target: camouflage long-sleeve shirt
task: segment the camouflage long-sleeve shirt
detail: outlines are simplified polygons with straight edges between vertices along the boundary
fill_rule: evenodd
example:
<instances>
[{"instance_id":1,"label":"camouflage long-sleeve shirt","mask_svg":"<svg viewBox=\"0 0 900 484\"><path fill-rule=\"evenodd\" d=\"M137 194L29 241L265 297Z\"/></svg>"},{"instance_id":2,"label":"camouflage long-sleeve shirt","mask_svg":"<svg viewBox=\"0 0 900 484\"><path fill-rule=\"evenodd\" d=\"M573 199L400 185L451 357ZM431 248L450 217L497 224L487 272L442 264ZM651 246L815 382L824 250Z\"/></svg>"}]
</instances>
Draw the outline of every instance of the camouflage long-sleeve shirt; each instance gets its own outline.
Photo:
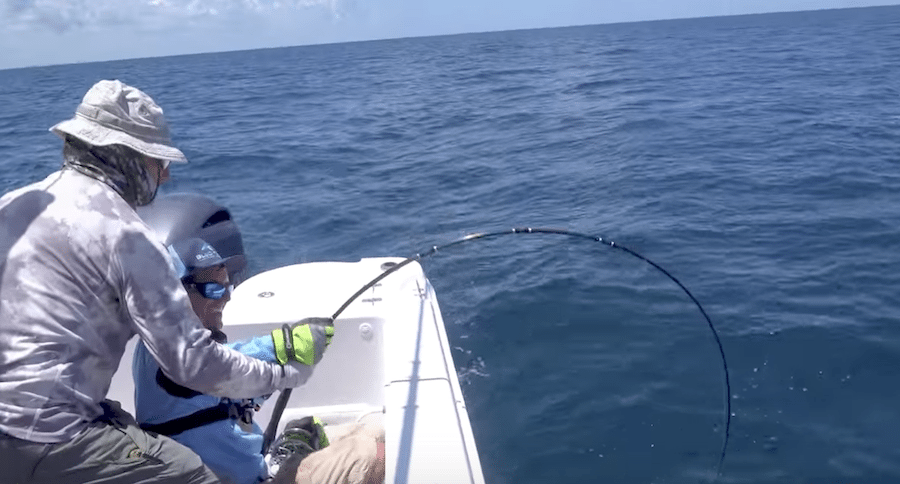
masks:
<instances>
[{"instance_id":1,"label":"camouflage long-sleeve shirt","mask_svg":"<svg viewBox=\"0 0 900 484\"><path fill-rule=\"evenodd\" d=\"M105 397L128 340L137 333L164 373L179 384L209 395L246 399L303 383L312 371L263 362L214 343L197 318L161 244L125 200L105 184L72 170L62 170L36 183L0 197L0 432L28 441L49 443L69 440L102 412L98 403Z\"/></svg>"}]
</instances>

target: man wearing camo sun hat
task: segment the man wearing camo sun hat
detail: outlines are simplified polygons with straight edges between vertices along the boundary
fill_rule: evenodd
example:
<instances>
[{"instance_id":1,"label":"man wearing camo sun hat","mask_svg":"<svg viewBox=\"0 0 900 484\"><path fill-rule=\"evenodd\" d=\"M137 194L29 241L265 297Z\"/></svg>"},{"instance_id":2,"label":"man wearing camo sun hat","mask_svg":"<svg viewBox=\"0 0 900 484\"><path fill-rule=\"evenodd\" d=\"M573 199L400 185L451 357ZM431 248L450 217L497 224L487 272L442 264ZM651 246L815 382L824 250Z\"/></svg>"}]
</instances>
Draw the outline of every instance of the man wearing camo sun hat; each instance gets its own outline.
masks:
<instances>
[{"instance_id":1,"label":"man wearing camo sun hat","mask_svg":"<svg viewBox=\"0 0 900 484\"><path fill-rule=\"evenodd\" d=\"M134 210L153 201L160 185L169 180L169 163L187 163L185 155L173 145L162 109L144 92L121 82L104 80L94 85L84 97L74 117L50 129L64 140L63 167L43 180L5 194L0 200L0 468L6 483L215 483L220 481L191 451L170 439L142 431L118 404L104 399L129 339L137 334L162 371L177 384L210 395L233 398L250 398L303 384L311 374L311 365L292 361L284 365L259 361L216 343L197 318L167 252ZM330 323L311 325L307 361L318 361L328 344L334 329Z\"/></svg>"}]
</instances>

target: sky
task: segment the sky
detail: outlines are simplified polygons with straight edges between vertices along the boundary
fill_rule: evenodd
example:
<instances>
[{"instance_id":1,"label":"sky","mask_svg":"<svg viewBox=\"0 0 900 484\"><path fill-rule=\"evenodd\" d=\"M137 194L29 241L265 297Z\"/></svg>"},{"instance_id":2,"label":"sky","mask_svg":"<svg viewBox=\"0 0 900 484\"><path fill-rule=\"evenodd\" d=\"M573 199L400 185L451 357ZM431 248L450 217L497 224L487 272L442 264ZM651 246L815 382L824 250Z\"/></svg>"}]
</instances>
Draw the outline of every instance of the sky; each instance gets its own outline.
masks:
<instances>
[{"instance_id":1,"label":"sky","mask_svg":"<svg viewBox=\"0 0 900 484\"><path fill-rule=\"evenodd\" d=\"M506 30L789 11L863 7L900 4L899 0L381 0L0 0L0 69L19 67L237 50L381 39Z\"/></svg>"}]
</instances>

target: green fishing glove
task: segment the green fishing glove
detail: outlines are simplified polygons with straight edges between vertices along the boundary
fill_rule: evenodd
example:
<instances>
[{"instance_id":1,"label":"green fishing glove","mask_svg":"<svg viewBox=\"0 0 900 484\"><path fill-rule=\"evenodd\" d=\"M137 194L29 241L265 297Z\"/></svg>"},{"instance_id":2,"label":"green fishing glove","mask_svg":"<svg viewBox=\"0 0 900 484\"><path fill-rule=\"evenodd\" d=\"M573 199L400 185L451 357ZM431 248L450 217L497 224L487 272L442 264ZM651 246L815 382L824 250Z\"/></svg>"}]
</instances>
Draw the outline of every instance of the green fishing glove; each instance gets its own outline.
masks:
<instances>
[{"instance_id":1,"label":"green fishing glove","mask_svg":"<svg viewBox=\"0 0 900 484\"><path fill-rule=\"evenodd\" d=\"M283 432L283 436L284 440L291 439L295 440L299 439L312 451L320 450L328 446L329 442L325 431L323 422L317 417L313 416L308 416L287 423Z\"/></svg>"},{"instance_id":2,"label":"green fishing glove","mask_svg":"<svg viewBox=\"0 0 900 484\"><path fill-rule=\"evenodd\" d=\"M327 346L331 343L334 332L333 320L329 318L305 318L292 325L284 324L282 328L272 331L272 335L276 358L279 364L283 365L293 360L309 366L319 363Z\"/></svg>"}]
</instances>

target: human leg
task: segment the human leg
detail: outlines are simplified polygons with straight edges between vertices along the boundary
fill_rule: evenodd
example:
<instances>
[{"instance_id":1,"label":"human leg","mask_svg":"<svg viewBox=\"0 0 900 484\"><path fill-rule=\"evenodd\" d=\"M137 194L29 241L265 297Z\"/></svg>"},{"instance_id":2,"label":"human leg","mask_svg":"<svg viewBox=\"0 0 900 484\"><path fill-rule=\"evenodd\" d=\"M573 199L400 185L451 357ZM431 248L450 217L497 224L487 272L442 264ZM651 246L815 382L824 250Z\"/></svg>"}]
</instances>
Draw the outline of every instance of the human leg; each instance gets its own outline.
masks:
<instances>
[{"instance_id":1,"label":"human leg","mask_svg":"<svg viewBox=\"0 0 900 484\"><path fill-rule=\"evenodd\" d=\"M14 461L15 477L14 484L25 483L44 484L72 483L137 484L162 483L219 484L220 480L202 462L199 457L187 448L167 437L145 432L138 427L133 418L116 406L108 409L107 414L92 423L71 441L57 444L40 444L9 438L0 438L0 465Z\"/></svg>"}]
</instances>

